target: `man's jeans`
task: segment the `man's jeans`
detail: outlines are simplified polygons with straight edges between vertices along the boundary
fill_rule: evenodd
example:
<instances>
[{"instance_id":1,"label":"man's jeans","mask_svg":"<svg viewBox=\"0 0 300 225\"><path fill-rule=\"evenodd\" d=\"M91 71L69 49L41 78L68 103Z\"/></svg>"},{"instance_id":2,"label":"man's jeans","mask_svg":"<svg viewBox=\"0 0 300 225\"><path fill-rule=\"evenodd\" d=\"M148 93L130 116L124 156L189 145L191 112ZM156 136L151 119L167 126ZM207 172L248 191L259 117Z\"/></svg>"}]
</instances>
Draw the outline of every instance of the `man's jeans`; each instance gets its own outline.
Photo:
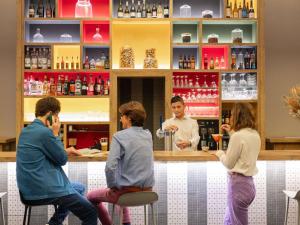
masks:
<instances>
[{"instance_id":1,"label":"man's jeans","mask_svg":"<svg viewBox=\"0 0 300 225\"><path fill-rule=\"evenodd\" d=\"M54 204L58 205L58 209L56 213L52 217L48 223L50 225L62 225L64 220L68 216L69 210L82 221L82 225L97 225L97 211L93 204L90 203L84 196L85 188L82 184L78 183L71 183L73 187L78 193L69 195L56 198L51 198L39 200L35 200L34 203L49 204Z\"/></svg>"}]
</instances>

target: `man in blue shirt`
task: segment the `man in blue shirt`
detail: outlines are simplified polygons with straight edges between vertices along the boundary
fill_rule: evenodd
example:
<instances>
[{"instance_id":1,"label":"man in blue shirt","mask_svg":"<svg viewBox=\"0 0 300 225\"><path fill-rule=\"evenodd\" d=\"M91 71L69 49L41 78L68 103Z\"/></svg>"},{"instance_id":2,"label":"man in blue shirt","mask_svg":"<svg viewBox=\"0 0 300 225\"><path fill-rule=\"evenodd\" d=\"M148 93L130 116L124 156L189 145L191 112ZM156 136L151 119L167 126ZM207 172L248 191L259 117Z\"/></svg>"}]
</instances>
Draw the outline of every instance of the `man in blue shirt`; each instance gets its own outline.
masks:
<instances>
[{"instance_id":1,"label":"man in blue shirt","mask_svg":"<svg viewBox=\"0 0 300 225\"><path fill-rule=\"evenodd\" d=\"M99 189L89 192L87 196L90 201L95 204L98 208L99 219L103 225L112 225L111 219L107 211L102 202L116 203L121 195L128 192L135 192L147 190L151 190L154 184L153 151L153 147L152 136L149 130L144 130L143 127L146 117L146 113L141 103L133 101L120 106L119 111L121 115L121 122L124 130L115 133L113 137L105 170L107 183L108 188ZM123 215L123 225L129 225L130 221L129 212L127 208L124 208Z\"/></svg>"},{"instance_id":2,"label":"man in blue shirt","mask_svg":"<svg viewBox=\"0 0 300 225\"><path fill-rule=\"evenodd\" d=\"M69 148L65 150L63 145L59 137L60 122L58 116L60 109L60 103L55 97L46 97L38 101L36 105L35 112L36 119L32 123L23 129L20 135L17 150L17 182L19 190L25 200L40 204L56 204L59 206L57 214L50 218L49 225L61 225L69 210L82 221L82 225L97 225L97 212L95 207L84 197L80 193L84 193L84 187L79 184L71 184L61 166L66 164L68 159L68 155L81 155L78 151L73 148Z\"/></svg>"}]
</instances>

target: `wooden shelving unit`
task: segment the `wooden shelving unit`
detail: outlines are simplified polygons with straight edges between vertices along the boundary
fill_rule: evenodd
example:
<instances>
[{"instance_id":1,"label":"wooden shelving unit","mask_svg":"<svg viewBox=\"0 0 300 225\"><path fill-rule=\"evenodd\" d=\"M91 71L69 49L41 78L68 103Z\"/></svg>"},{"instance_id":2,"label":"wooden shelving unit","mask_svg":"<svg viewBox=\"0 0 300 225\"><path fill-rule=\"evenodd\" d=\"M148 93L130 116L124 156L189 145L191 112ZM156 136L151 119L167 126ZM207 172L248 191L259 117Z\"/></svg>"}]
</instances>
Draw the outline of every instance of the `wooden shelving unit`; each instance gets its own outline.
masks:
<instances>
[{"instance_id":1,"label":"wooden shelving unit","mask_svg":"<svg viewBox=\"0 0 300 225\"><path fill-rule=\"evenodd\" d=\"M172 16L175 12L173 0L169 0L169 8L170 18L164 18L160 19L156 18L115 18L114 13L117 8L113 0L109 0L109 17L103 16L99 16L91 18L59 17L59 1L55 0L57 18L28 18L25 14L28 0L18 0L17 51L17 72L16 76L17 82L17 137L24 125L28 124L29 121L24 121L24 98L39 98L42 96L24 96L24 79L25 73L65 73L75 73L82 74L97 73L98 75L105 74L109 74L110 82L110 96L56 96L62 99L72 98L77 99L79 105L84 100L108 98L109 122L94 121L84 122L66 122L62 121L65 131L67 131L66 125L94 125L109 124L109 133L110 138L117 130L118 118L118 88L119 90L118 78L126 77L133 78L148 78L163 77L165 82L164 91L165 100L163 99L165 111L165 118L171 117L171 113L169 101L173 93L172 79L175 74L193 73L202 76L209 73L215 73L218 77L219 103L219 117L196 117L196 119L205 120L216 119L221 123L223 104L232 104L237 101L240 102L247 102L256 104L258 129L264 141L264 46L262 13L263 1L259 0L254 0L256 13L256 18L252 19L223 18L200 18L196 17L188 18L181 18ZM149 27L154 30L163 26L168 29L169 37L163 37L167 39L169 44L156 50L160 53L164 51L165 57L163 54L158 56L158 64L167 57L170 63L159 67L161 69L122 69L117 66L119 62L114 56L114 52L119 52L121 49L115 49L116 43L122 37L114 36L115 29L124 29L120 26L130 26L130 31L137 32L133 34L138 38L142 34L141 23L145 30ZM60 20L64 25L70 21L77 22L80 28L79 41L70 43L60 42L54 42L32 43L26 36L26 28L25 24L38 22L40 24L59 24ZM222 100L222 91L221 82L223 73L252 73L256 74L258 95L256 100ZM227 42L222 43L221 37L218 44L203 43L204 32L203 27L211 24L217 24L220 26L239 24L252 26L252 33L246 34L247 37L252 35L248 43L242 43L238 45ZM43 70L39 69L32 70L24 69L25 46L48 46L51 50L52 56L51 60L52 64L50 69ZM78 46L80 58L80 70L55 70L54 57L55 46ZM88 70L82 69L84 52L84 47L98 47L108 48L108 53L110 60L110 69L92 70ZM241 47L256 47L256 55L257 69L244 70L234 70L230 69L231 59L231 49ZM210 46L219 47L225 46L229 49L226 56L228 68L224 69L203 70L202 65L203 59L202 54L202 50ZM107 22L109 25L108 41L100 42L84 42L83 26L85 21L98 23ZM197 48L197 61L198 69L178 69L174 68L174 48L184 49L187 48ZM197 42L185 43L173 40L174 30L173 24L197 24ZM136 57L144 57L144 52L146 48L152 48L151 44L143 44L135 43L139 45L139 49L135 49L134 45L130 46L137 52ZM159 33L155 33L150 38L159 42L162 38ZM226 0L219 0L224 9L219 14L225 15ZM263 144L262 149L266 149ZM148 3L153 3L149 0Z\"/></svg>"}]
</instances>

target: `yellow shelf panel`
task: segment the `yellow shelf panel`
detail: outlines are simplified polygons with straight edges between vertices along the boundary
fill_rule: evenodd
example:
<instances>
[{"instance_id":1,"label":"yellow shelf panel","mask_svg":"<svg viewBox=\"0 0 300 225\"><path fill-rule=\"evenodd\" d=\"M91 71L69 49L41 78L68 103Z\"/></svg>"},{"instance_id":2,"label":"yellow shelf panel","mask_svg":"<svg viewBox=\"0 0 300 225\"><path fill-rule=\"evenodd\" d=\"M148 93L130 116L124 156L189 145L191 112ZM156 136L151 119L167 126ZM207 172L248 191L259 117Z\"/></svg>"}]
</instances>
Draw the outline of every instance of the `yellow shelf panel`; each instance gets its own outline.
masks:
<instances>
[{"instance_id":1,"label":"yellow shelf panel","mask_svg":"<svg viewBox=\"0 0 300 225\"><path fill-rule=\"evenodd\" d=\"M61 108L60 117L61 122L107 122L110 120L109 115L109 105L110 101L109 98L88 98L82 99L78 102L79 98L72 98L72 96L68 98L66 97L61 98L57 97L61 104ZM36 102L41 98L24 97L24 122L32 121L35 117L34 115Z\"/></svg>"},{"instance_id":2,"label":"yellow shelf panel","mask_svg":"<svg viewBox=\"0 0 300 225\"><path fill-rule=\"evenodd\" d=\"M143 69L143 67L145 56L145 49L156 48L156 58L158 62L158 69L170 69L170 34L170 21L131 21L133 22L120 20L121 21L114 21L112 24L112 49L113 69L119 69L120 53L121 48L126 45L132 47L134 52L135 60L135 69Z\"/></svg>"},{"instance_id":3,"label":"yellow shelf panel","mask_svg":"<svg viewBox=\"0 0 300 225\"><path fill-rule=\"evenodd\" d=\"M56 66L56 62L60 63L63 57L65 64L68 56L68 60L70 66L72 58L73 57L75 64L78 57L79 62L80 69L81 67L80 50L80 45L54 45L54 54L53 58L54 64L54 68L57 69Z\"/></svg>"}]
</instances>

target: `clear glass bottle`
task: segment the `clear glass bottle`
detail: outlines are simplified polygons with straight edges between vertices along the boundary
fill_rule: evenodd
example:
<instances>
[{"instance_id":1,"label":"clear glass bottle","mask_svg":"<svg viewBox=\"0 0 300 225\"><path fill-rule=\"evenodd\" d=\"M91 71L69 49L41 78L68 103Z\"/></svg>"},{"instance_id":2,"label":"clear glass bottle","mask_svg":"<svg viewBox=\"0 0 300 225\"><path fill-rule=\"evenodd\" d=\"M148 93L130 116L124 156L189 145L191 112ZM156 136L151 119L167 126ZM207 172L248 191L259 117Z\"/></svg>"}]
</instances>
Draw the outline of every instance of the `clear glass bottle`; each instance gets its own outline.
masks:
<instances>
[{"instance_id":1,"label":"clear glass bottle","mask_svg":"<svg viewBox=\"0 0 300 225\"><path fill-rule=\"evenodd\" d=\"M31 69L31 58L29 50L29 47L27 47L26 50L26 52L24 60L24 65L25 69Z\"/></svg>"},{"instance_id":2,"label":"clear glass bottle","mask_svg":"<svg viewBox=\"0 0 300 225\"><path fill-rule=\"evenodd\" d=\"M92 38L93 38L93 41L95 41L99 42L103 40L103 38L101 34L100 33L100 28L98 27L97 26L96 31Z\"/></svg>"},{"instance_id":3,"label":"clear glass bottle","mask_svg":"<svg viewBox=\"0 0 300 225\"><path fill-rule=\"evenodd\" d=\"M231 35L232 39L232 43L235 44L242 44L243 42L243 30L242 30L238 28L233 30L232 29L232 33Z\"/></svg>"},{"instance_id":4,"label":"clear glass bottle","mask_svg":"<svg viewBox=\"0 0 300 225\"><path fill-rule=\"evenodd\" d=\"M75 7L75 17L78 18L89 18L93 17L93 12L92 5L90 1L91 0L78 0Z\"/></svg>"},{"instance_id":5,"label":"clear glass bottle","mask_svg":"<svg viewBox=\"0 0 300 225\"><path fill-rule=\"evenodd\" d=\"M122 1L120 0L118 9L117 13L117 17L119 18L123 18L124 17L124 13Z\"/></svg>"},{"instance_id":6,"label":"clear glass bottle","mask_svg":"<svg viewBox=\"0 0 300 225\"><path fill-rule=\"evenodd\" d=\"M33 42L44 42L44 37L41 33L41 31L39 27L38 29L37 27L36 32L33 36Z\"/></svg>"},{"instance_id":7,"label":"clear glass bottle","mask_svg":"<svg viewBox=\"0 0 300 225\"><path fill-rule=\"evenodd\" d=\"M180 17L191 17L191 6L187 5L182 5L180 8Z\"/></svg>"}]
</instances>

